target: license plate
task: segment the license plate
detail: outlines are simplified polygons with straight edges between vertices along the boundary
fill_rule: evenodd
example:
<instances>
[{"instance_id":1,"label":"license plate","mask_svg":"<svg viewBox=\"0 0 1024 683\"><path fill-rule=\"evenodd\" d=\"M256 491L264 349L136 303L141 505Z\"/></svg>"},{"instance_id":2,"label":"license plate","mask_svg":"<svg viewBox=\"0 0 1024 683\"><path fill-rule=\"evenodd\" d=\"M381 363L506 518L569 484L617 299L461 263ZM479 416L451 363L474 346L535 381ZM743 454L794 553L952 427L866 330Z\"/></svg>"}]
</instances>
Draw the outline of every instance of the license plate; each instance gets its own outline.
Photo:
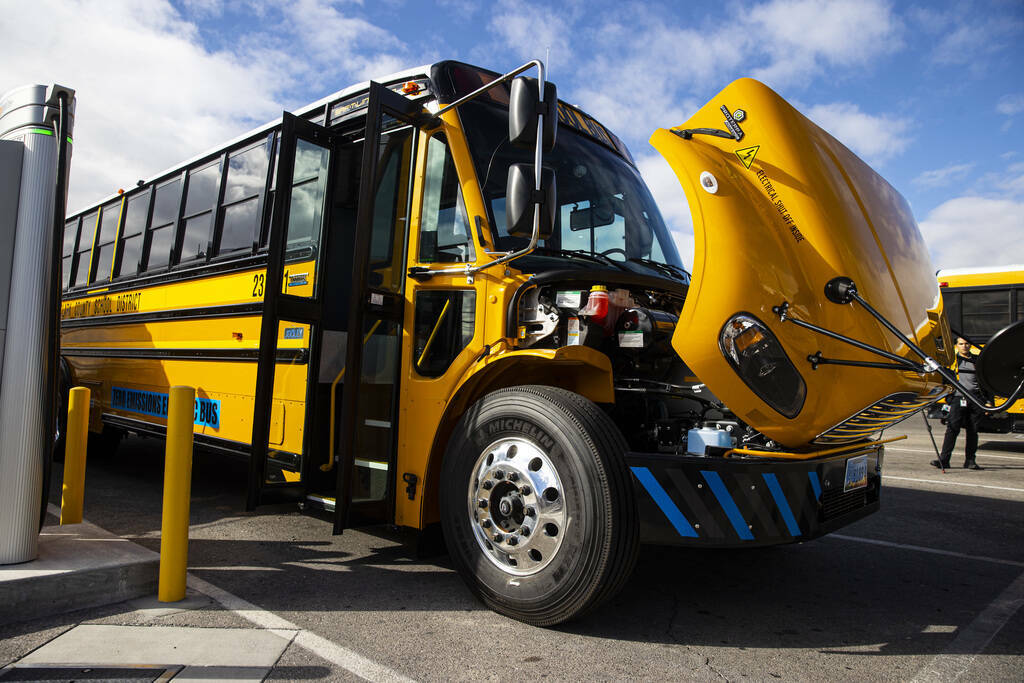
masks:
<instances>
[{"instance_id":1,"label":"license plate","mask_svg":"<svg viewBox=\"0 0 1024 683\"><path fill-rule=\"evenodd\" d=\"M867 486L867 475L868 455L862 455L847 460L843 491L846 492Z\"/></svg>"}]
</instances>

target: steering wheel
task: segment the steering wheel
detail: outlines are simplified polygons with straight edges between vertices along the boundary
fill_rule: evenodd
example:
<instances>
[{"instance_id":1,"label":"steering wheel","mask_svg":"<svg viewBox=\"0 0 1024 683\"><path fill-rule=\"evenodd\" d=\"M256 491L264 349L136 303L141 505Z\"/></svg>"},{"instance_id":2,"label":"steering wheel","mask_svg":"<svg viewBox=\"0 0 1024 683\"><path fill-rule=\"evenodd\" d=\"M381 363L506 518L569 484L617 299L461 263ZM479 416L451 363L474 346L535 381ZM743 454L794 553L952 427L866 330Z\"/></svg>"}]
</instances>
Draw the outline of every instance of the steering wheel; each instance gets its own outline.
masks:
<instances>
[{"instance_id":1,"label":"steering wheel","mask_svg":"<svg viewBox=\"0 0 1024 683\"><path fill-rule=\"evenodd\" d=\"M599 253L600 256L607 256L613 253L617 253L622 255L624 260L626 259L627 255L626 251L621 248L611 248L606 250Z\"/></svg>"}]
</instances>

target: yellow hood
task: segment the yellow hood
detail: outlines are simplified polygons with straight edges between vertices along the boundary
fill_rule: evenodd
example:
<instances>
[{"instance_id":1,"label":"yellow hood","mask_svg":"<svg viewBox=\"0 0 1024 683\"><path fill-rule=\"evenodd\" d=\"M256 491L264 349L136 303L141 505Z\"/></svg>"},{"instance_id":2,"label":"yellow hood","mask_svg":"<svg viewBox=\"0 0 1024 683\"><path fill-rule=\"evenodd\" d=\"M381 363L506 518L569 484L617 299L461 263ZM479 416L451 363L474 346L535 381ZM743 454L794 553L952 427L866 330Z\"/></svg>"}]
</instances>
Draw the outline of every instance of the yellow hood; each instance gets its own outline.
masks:
<instances>
[{"instance_id":1,"label":"yellow hood","mask_svg":"<svg viewBox=\"0 0 1024 683\"><path fill-rule=\"evenodd\" d=\"M819 351L827 358L877 362L885 359L781 320L771 309L788 301L789 315L919 362L917 357L856 304L837 305L824 298L824 285L837 275L852 278L863 298L940 363L948 360L935 341L950 350L948 329L928 252L907 203L894 188L843 145L792 107L771 89L749 78L731 83L681 127L656 130L650 141L669 162L686 192L694 223L695 245L692 283L673 338L673 347L702 380L744 421L779 443L795 449L813 442L832 443L826 433L882 400L926 403L942 392L939 375L835 365L812 366L806 357ZM769 328L806 384L806 394L797 414L787 417L761 399L728 363L719 345L720 330L735 313L748 312ZM685 140L680 131L707 128L737 131L743 132L740 141L697 132ZM722 108L739 115L727 122Z\"/></svg>"}]
</instances>

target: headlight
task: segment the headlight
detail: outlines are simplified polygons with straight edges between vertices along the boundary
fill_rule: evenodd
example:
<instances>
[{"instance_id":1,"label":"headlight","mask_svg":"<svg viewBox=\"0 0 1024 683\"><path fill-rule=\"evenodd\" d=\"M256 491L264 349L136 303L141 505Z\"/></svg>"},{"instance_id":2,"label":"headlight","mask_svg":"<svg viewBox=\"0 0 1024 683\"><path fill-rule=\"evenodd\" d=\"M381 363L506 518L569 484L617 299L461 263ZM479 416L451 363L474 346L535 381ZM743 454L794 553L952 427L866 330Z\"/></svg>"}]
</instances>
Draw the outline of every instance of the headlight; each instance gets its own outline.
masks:
<instances>
[{"instance_id":1,"label":"headlight","mask_svg":"<svg viewBox=\"0 0 1024 683\"><path fill-rule=\"evenodd\" d=\"M730 318L722 328L719 340L720 350L746 385L760 398L779 413L788 418L795 418L802 408L806 394L805 382L784 351L774 334L758 319L747 313L739 313Z\"/></svg>"}]
</instances>

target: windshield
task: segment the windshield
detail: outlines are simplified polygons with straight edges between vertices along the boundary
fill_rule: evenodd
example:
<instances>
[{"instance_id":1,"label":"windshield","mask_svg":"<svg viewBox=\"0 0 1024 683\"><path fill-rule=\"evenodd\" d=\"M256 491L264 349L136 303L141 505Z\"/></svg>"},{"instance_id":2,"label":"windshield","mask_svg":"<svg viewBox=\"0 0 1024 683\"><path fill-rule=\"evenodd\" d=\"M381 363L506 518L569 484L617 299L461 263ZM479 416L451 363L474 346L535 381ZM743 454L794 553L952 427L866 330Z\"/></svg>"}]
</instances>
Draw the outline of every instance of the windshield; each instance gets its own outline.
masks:
<instances>
[{"instance_id":1,"label":"windshield","mask_svg":"<svg viewBox=\"0 0 1024 683\"><path fill-rule=\"evenodd\" d=\"M555 149L544 155L543 166L555 170L558 207L553 235L539 243L538 255L554 250L603 255L637 272L666 274L666 270L645 261L683 268L674 243L646 186L635 168L611 150L562 124L559 129ZM496 237L498 250L509 251L525 248L529 237L511 236L506 231L505 199L508 168L511 163L533 163L534 150L513 147L508 140L507 111L502 107L480 101L471 101L461 107L460 112Z\"/></svg>"}]
</instances>

